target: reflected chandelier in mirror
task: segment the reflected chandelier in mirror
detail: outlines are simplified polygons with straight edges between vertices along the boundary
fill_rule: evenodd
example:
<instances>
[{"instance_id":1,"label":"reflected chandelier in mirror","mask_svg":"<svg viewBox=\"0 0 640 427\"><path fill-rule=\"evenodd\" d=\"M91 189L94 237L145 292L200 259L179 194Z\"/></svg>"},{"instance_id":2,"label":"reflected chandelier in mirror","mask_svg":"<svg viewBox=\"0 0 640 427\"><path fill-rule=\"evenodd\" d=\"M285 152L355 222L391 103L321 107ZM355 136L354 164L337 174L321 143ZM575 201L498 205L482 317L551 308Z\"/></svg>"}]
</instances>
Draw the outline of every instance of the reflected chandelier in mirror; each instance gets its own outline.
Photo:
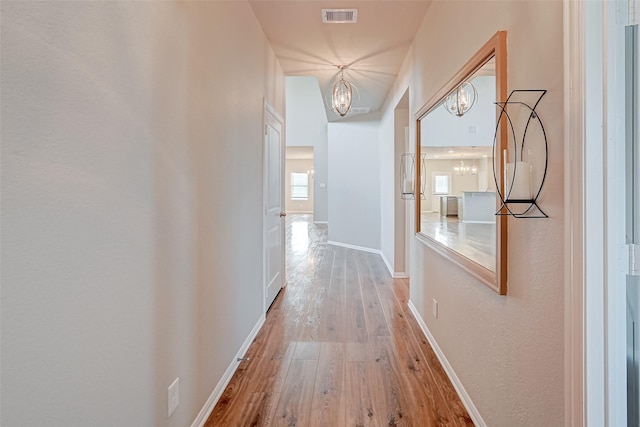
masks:
<instances>
[{"instance_id":1,"label":"reflected chandelier in mirror","mask_svg":"<svg viewBox=\"0 0 640 427\"><path fill-rule=\"evenodd\" d=\"M507 97L506 54L506 32L502 31L495 34L464 66L457 74L421 108L416 117L418 162L415 182L421 182L420 197L417 201L416 223L419 238L425 244L459 265L498 293L506 295L506 218L496 215L499 205L495 184L502 188L502 179L494 180L494 163L498 172L497 176L502 177L503 164L502 157L494 158L494 149L500 154L506 141L506 124L498 122L499 112L496 102L503 102Z\"/></svg>"}]
</instances>

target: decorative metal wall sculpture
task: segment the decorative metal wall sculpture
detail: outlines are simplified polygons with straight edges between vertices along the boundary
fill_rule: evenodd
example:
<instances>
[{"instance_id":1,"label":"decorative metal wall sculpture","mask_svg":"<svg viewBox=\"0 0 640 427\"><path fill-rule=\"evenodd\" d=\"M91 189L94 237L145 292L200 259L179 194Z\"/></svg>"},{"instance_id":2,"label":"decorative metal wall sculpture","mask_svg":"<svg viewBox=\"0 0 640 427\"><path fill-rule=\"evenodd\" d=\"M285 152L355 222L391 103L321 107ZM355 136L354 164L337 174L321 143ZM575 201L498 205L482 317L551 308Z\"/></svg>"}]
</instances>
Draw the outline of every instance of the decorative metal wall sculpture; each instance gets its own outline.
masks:
<instances>
[{"instance_id":1,"label":"decorative metal wall sculpture","mask_svg":"<svg viewBox=\"0 0 640 427\"><path fill-rule=\"evenodd\" d=\"M496 188L502 204L495 215L510 215L517 218L548 218L547 214L540 208L537 201L543 187L547 172L548 162L548 143L546 133L540 117L535 110L547 90L513 90L505 102L496 102L500 110L494 137L493 152L493 171ZM502 120L508 120L508 145L511 149L505 149L503 153L496 153L496 144ZM496 171L497 162L502 162L504 174L501 187Z\"/></svg>"},{"instance_id":2,"label":"decorative metal wall sculpture","mask_svg":"<svg viewBox=\"0 0 640 427\"><path fill-rule=\"evenodd\" d=\"M401 172L400 176L401 194L401 198L407 200L414 200L415 198L414 188L415 162L415 157L413 153L405 153L401 155Z\"/></svg>"}]
</instances>

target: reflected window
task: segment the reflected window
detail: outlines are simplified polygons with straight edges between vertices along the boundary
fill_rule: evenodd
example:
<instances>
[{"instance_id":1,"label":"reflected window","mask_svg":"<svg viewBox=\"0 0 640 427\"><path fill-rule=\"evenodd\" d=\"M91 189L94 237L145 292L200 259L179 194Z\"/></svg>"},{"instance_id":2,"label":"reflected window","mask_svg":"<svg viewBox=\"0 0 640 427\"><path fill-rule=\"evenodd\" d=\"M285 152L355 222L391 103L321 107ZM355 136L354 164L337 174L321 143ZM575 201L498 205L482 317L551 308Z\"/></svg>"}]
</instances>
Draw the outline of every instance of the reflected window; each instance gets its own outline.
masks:
<instances>
[{"instance_id":1,"label":"reflected window","mask_svg":"<svg viewBox=\"0 0 640 427\"><path fill-rule=\"evenodd\" d=\"M291 174L291 200L300 200L304 201L308 200L309 195L308 180L308 173L299 173L295 172Z\"/></svg>"},{"instance_id":2,"label":"reflected window","mask_svg":"<svg viewBox=\"0 0 640 427\"><path fill-rule=\"evenodd\" d=\"M450 178L449 174L434 174L434 194L439 195L444 195L449 193L450 189L449 178Z\"/></svg>"}]
</instances>

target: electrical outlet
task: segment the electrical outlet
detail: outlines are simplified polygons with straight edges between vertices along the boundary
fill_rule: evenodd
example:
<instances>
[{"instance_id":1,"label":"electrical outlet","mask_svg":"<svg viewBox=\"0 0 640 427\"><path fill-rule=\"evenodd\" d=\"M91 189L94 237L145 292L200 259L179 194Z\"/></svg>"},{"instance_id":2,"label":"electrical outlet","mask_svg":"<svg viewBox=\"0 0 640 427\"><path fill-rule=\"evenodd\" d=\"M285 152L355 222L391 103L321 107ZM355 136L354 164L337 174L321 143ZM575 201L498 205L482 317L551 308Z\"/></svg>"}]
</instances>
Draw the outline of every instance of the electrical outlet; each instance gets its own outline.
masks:
<instances>
[{"instance_id":1,"label":"electrical outlet","mask_svg":"<svg viewBox=\"0 0 640 427\"><path fill-rule=\"evenodd\" d=\"M172 384L168 387L168 417L170 417L175 410L179 404L179 377L177 377Z\"/></svg>"},{"instance_id":2,"label":"electrical outlet","mask_svg":"<svg viewBox=\"0 0 640 427\"><path fill-rule=\"evenodd\" d=\"M438 317L438 304L437 300L433 299L432 308L433 313L433 317L437 319Z\"/></svg>"}]
</instances>

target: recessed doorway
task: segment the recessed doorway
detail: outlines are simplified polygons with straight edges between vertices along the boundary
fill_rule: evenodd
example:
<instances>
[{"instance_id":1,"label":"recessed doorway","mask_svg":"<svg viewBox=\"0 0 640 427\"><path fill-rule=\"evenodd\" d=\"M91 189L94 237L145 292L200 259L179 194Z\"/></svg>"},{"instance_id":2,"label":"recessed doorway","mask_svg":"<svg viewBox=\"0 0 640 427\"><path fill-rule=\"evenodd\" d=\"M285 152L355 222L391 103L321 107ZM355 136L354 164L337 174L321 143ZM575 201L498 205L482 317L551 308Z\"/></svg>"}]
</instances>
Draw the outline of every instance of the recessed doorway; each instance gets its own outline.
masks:
<instances>
[{"instance_id":1,"label":"recessed doorway","mask_svg":"<svg viewBox=\"0 0 640 427\"><path fill-rule=\"evenodd\" d=\"M315 176L314 163L314 146L290 146L286 148L285 163L285 208L287 213L292 214L313 214L314 210L314 180Z\"/></svg>"}]
</instances>

